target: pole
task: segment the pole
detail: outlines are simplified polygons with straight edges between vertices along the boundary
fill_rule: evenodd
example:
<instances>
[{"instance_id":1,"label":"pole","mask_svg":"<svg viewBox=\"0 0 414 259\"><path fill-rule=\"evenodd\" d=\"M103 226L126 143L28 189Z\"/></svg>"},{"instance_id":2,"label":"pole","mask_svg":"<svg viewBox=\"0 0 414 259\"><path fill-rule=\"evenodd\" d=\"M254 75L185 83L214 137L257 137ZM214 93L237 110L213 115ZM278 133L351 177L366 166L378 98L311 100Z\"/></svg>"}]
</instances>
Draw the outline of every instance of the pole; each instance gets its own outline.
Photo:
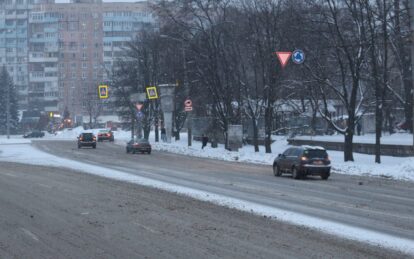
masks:
<instances>
[{"instance_id":1,"label":"pole","mask_svg":"<svg viewBox=\"0 0 414 259\"><path fill-rule=\"evenodd\" d=\"M186 93L186 99L188 99L190 95L190 91L188 82L187 67L185 50L184 46L184 42L182 39L182 52L183 58L184 78L184 85ZM187 124L188 142L188 146L192 146L192 111L188 111L187 114Z\"/></svg>"},{"instance_id":2,"label":"pole","mask_svg":"<svg viewBox=\"0 0 414 259\"><path fill-rule=\"evenodd\" d=\"M6 127L7 139L11 138L10 137L10 80L7 80L7 88L6 105Z\"/></svg>"},{"instance_id":3,"label":"pole","mask_svg":"<svg viewBox=\"0 0 414 259\"><path fill-rule=\"evenodd\" d=\"M414 145L414 0L410 0L409 4L411 5L409 6L410 12L410 29L411 37L410 41L411 59L411 70L412 76L411 80L413 88L411 89L411 93L413 97L412 104L413 114L412 123L413 130L412 128L413 140L413 147Z\"/></svg>"}]
</instances>

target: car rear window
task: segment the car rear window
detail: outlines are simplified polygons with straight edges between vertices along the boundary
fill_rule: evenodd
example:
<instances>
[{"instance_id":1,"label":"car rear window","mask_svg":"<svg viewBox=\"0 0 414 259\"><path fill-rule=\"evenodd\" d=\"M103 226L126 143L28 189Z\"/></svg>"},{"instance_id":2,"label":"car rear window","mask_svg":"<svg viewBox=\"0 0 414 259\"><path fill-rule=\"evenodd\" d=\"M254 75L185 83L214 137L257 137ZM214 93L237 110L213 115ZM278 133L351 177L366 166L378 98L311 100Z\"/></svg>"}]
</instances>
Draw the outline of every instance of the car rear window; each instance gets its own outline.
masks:
<instances>
[{"instance_id":1,"label":"car rear window","mask_svg":"<svg viewBox=\"0 0 414 259\"><path fill-rule=\"evenodd\" d=\"M93 134L91 133L83 133L82 136L85 140L92 140L93 138Z\"/></svg>"},{"instance_id":2,"label":"car rear window","mask_svg":"<svg viewBox=\"0 0 414 259\"><path fill-rule=\"evenodd\" d=\"M144 143L149 143L148 140L144 139L141 139L136 142L141 143L143 144Z\"/></svg>"},{"instance_id":3,"label":"car rear window","mask_svg":"<svg viewBox=\"0 0 414 259\"><path fill-rule=\"evenodd\" d=\"M309 158L326 158L327 156L327 152L324 150L305 150L304 153L305 156Z\"/></svg>"}]
</instances>

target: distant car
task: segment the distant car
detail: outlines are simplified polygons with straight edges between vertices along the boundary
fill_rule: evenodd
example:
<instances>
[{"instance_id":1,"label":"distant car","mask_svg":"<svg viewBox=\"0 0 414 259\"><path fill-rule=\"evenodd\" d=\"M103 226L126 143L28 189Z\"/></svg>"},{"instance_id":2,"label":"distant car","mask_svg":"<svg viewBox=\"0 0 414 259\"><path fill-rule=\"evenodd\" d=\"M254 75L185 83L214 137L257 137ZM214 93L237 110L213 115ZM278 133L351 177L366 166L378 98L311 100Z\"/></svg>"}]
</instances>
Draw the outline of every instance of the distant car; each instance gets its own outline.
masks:
<instances>
[{"instance_id":1,"label":"distant car","mask_svg":"<svg viewBox=\"0 0 414 259\"><path fill-rule=\"evenodd\" d=\"M79 149L82 147L86 146L93 147L95 150L96 146L96 136L92 133L81 133L78 137L78 139L77 144Z\"/></svg>"},{"instance_id":2,"label":"distant car","mask_svg":"<svg viewBox=\"0 0 414 259\"><path fill-rule=\"evenodd\" d=\"M23 138L39 138L44 137L45 133L40 131L33 131L28 133L27 132L24 136L23 134Z\"/></svg>"},{"instance_id":3,"label":"distant car","mask_svg":"<svg viewBox=\"0 0 414 259\"><path fill-rule=\"evenodd\" d=\"M98 142L100 142L106 140L113 142L114 140L114 135L112 131L110 130L99 130L98 135Z\"/></svg>"},{"instance_id":4,"label":"distant car","mask_svg":"<svg viewBox=\"0 0 414 259\"><path fill-rule=\"evenodd\" d=\"M132 153L134 154L138 152L151 154L152 147L148 141L149 140L144 139L140 139L138 140L130 140L127 144L126 149L126 153Z\"/></svg>"},{"instance_id":5,"label":"distant car","mask_svg":"<svg viewBox=\"0 0 414 259\"><path fill-rule=\"evenodd\" d=\"M290 173L294 179L299 179L304 177L308 175L319 175L322 179L326 180L330 177L331 162L328 155L326 150L322 147L314 146L303 146L299 147L293 147L288 149L281 154L276 157L273 164L273 171L275 176L280 176L284 173Z\"/></svg>"}]
</instances>

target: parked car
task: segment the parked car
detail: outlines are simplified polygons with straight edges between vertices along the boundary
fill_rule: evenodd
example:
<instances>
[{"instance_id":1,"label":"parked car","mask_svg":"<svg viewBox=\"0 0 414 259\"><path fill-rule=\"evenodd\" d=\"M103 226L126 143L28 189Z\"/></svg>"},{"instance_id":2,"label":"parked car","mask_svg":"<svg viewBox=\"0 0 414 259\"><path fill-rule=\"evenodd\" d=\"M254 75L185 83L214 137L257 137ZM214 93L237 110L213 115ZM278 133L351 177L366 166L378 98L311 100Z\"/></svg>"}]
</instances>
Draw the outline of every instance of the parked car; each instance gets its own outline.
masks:
<instances>
[{"instance_id":1,"label":"parked car","mask_svg":"<svg viewBox=\"0 0 414 259\"><path fill-rule=\"evenodd\" d=\"M39 138L44 137L45 133L41 131L34 131L27 133L23 135L23 138Z\"/></svg>"},{"instance_id":2,"label":"parked car","mask_svg":"<svg viewBox=\"0 0 414 259\"><path fill-rule=\"evenodd\" d=\"M152 148L148 140L144 139L140 139L136 140L132 139L127 144L126 149L126 153L131 153L135 154L137 152L145 153L146 151L148 154L152 154L151 153Z\"/></svg>"},{"instance_id":3,"label":"parked car","mask_svg":"<svg viewBox=\"0 0 414 259\"><path fill-rule=\"evenodd\" d=\"M106 140L113 142L114 140L114 135L112 131L108 129L109 130L99 130L98 135L98 142L100 142Z\"/></svg>"},{"instance_id":4,"label":"parked car","mask_svg":"<svg viewBox=\"0 0 414 259\"><path fill-rule=\"evenodd\" d=\"M88 133L84 132L86 133L81 133L78 137L78 139L77 144L79 149L82 147L86 146L93 147L95 150L96 146L96 136L92 133Z\"/></svg>"},{"instance_id":5,"label":"parked car","mask_svg":"<svg viewBox=\"0 0 414 259\"><path fill-rule=\"evenodd\" d=\"M273 171L275 176L280 176L284 173L290 173L294 179L299 179L304 177L308 175L319 175L324 180L328 179L330 175L331 163L328 155L326 150L322 147L316 146L301 146L299 147L295 147L289 148L275 158L273 165Z\"/></svg>"}]
</instances>

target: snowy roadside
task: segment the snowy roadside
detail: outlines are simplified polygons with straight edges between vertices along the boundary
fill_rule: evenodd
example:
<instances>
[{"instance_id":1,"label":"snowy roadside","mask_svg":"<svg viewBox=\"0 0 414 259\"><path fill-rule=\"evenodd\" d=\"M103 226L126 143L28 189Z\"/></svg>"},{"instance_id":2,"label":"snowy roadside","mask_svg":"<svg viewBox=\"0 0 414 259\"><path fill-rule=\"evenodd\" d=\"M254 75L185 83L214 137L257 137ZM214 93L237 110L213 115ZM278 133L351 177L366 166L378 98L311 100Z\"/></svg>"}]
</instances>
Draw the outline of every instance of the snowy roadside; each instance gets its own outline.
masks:
<instances>
[{"instance_id":1,"label":"snowy roadside","mask_svg":"<svg viewBox=\"0 0 414 259\"><path fill-rule=\"evenodd\" d=\"M201 142L193 140L191 148L187 146L187 133L181 133L180 140L176 141L173 139L171 143L154 142L155 137L152 131L149 138L154 150L164 151L183 155L214 159L237 162L271 165L275 157L289 147L286 136L274 136L275 141L272 145L272 153L268 154L264 152L264 147L260 146L260 152L254 152L254 147L250 145L242 147L238 152L232 152L225 149L223 145L219 145L218 148L213 148L209 145L201 150ZM343 152L337 151L328 151L332 162L333 171L340 174L374 176L400 180L407 180L414 181L414 157L404 158L400 157L382 156L382 164L374 164L374 156L364 154L354 153L355 162L343 162ZM71 130L66 130L56 135L45 134L44 140L58 139L63 140L71 140L75 141L80 132L84 131L82 127L78 127ZM115 143L124 147L132 134L128 131L114 131ZM413 137L406 134L400 133L389 136L383 138L388 143L407 143L407 139ZM317 138L321 140L340 140L340 136L318 136ZM370 142L373 136L365 135L360 138L361 141ZM90 130L96 134L99 129ZM17 139L16 141L27 141L29 140ZM0 138L0 145L4 139Z\"/></svg>"}]
</instances>

